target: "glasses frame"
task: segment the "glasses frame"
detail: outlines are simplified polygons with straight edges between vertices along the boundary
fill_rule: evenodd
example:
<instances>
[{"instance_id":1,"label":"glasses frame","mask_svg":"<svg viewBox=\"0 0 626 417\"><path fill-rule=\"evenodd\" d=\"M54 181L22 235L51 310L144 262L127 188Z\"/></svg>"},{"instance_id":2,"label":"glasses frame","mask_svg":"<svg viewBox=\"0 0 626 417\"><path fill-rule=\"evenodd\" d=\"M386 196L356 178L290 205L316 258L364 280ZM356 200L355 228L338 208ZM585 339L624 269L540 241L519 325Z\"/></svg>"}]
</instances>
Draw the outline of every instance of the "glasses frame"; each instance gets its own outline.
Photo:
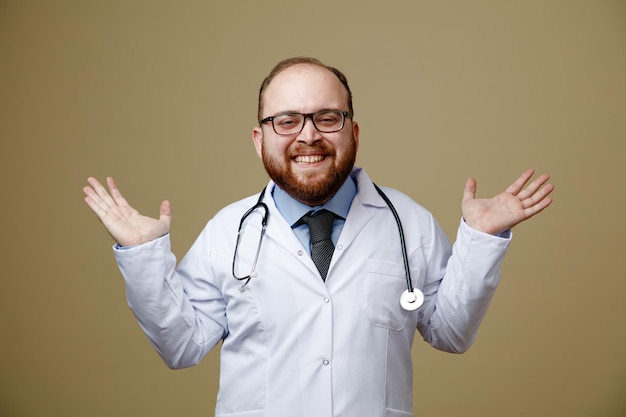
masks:
<instances>
[{"instance_id":1,"label":"glasses frame","mask_svg":"<svg viewBox=\"0 0 626 417\"><path fill-rule=\"evenodd\" d=\"M266 123L271 122L274 132L279 135L284 136L288 136L300 134L304 128L307 119L311 120L314 127L318 132L325 133L332 133L340 131L345 127L345 118L352 118L353 115L349 111L329 110L322 110L312 113L305 113L289 112L281 113L271 116L265 118L259 121L260 126ZM298 115L303 116L303 120L302 124L300 128L297 132L285 133L280 133L276 130L276 126L274 124L274 119L277 117L284 116L287 115ZM328 113L331 112L335 112L339 113L342 117L341 125L338 129L330 130L322 130L318 128L315 122L314 115L321 113Z\"/></svg>"}]
</instances>

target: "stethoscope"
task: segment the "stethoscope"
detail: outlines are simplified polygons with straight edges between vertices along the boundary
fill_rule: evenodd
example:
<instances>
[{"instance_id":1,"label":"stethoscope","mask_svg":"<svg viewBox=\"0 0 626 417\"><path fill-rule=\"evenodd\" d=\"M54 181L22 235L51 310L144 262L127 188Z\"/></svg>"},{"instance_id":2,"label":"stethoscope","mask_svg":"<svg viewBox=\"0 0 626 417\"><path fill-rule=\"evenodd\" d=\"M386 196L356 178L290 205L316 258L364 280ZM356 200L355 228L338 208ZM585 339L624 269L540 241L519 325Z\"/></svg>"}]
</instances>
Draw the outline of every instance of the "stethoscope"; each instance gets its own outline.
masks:
<instances>
[{"instance_id":1,"label":"stethoscope","mask_svg":"<svg viewBox=\"0 0 626 417\"><path fill-rule=\"evenodd\" d=\"M239 224L236 243L234 251L232 267L232 276L239 281L246 281L238 288L242 293L250 280L257 277L256 267L260 252L264 235L266 231L269 214L269 209L263 201L266 188L264 188L261 192L255 205L254 205L243 214ZM243 233L243 226L247 218L256 211L263 211L263 215L261 219L261 229L254 259L252 264L251 271L248 275L240 276L236 274L235 269L238 249ZM413 286L410 274L410 270L403 228L398 214L392 203L383 191L375 184L373 184L376 190L386 203L393 215L397 225L401 245L406 281L406 288L400 296L400 304L405 310L410 311L416 310L423 304L424 298L423 292Z\"/></svg>"}]
</instances>

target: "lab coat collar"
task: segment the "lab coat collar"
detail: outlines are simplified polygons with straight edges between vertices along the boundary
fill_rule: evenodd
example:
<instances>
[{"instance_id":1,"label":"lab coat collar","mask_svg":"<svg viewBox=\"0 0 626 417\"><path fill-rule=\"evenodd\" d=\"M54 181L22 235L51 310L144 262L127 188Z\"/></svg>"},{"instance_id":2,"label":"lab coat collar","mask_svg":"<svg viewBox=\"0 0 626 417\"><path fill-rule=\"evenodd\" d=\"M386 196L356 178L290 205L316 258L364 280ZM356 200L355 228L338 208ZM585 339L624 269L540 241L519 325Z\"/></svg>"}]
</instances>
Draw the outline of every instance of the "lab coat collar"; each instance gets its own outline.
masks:
<instances>
[{"instance_id":1,"label":"lab coat collar","mask_svg":"<svg viewBox=\"0 0 626 417\"><path fill-rule=\"evenodd\" d=\"M361 203L368 206L379 207L386 207L386 203L378 193L372 181L364 169L356 166L351 172L350 177L357 183L357 193L355 198L358 198ZM264 199L265 203L272 206L272 211L278 211L276 206L272 197L276 185L271 179L266 187Z\"/></svg>"},{"instance_id":2,"label":"lab coat collar","mask_svg":"<svg viewBox=\"0 0 626 417\"><path fill-rule=\"evenodd\" d=\"M385 201L380 197L367 173L361 168L355 168L350 175L357 182L357 193L354 198L341 234L338 244L346 248L350 246L363 229L373 218L372 209L387 208ZM295 244L300 248L304 249L285 218L281 215L272 197L273 188L277 185L270 180L266 188L263 201L267 204L270 214L267 229L267 236L286 248L293 248ZM337 262L344 251L339 251L332 259L327 280L332 280L332 274L333 264ZM304 257L300 260L313 271L317 271L310 257Z\"/></svg>"},{"instance_id":3,"label":"lab coat collar","mask_svg":"<svg viewBox=\"0 0 626 417\"><path fill-rule=\"evenodd\" d=\"M363 205L377 207L386 207L386 203L378 193L372 181L363 168L357 168L352 171L351 176L356 179L357 187L357 194L356 196Z\"/></svg>"}]
</instances>

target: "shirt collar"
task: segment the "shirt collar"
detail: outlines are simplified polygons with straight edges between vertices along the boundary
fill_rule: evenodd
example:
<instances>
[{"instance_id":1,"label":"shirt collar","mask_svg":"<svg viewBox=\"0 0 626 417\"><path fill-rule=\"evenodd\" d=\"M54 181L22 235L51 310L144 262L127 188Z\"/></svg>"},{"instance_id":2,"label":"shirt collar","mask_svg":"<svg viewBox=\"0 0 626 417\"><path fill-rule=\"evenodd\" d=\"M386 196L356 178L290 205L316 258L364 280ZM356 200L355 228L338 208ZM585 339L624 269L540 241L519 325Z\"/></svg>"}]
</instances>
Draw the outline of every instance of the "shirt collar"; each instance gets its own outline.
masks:
<instances>
[{"instance_id":1,"label":"shirt collar","mask_svg":"<svg viewBox=\"0 0 626 417\"><path fill-rule=\"evenodd\" d=\"M273 187L272 195L277 208L286 221L293 227L296 222L307 212L325 209L331 211L339 217L346 218L353 200L357 192L357 188L355 180L350 176L344 183L336 194L326 203L320 206L312 207L300 202L289 195L278 186Z\"/></svg>"}]
</instances>

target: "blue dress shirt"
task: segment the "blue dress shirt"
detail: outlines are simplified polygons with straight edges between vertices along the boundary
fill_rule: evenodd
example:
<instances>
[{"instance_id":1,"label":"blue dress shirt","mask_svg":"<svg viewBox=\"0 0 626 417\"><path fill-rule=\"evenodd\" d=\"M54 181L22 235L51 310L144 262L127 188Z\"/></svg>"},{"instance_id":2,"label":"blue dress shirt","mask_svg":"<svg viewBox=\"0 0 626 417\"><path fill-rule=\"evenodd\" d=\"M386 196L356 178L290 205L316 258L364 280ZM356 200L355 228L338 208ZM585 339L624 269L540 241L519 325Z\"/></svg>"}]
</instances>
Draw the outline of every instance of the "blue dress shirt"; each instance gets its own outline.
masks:
<instances>
[{"instance_id":1,"label":"blue dress shirt","mask_svg":"<svg viewBox=\"0 0 626 417\"><path fill-rule=\"evenodd\" d=\"M305 224L299 224L298 222L302 216L311 211L316 212L323 209L333 212L337 217L333 223L331 238L334 245L336 245L353 200L357 192L357 187L354 178L350 177L344 183L340 189L331 199L321 206L312 207L300 202L287 194L284 190L277 186L273 188L272 195L277 208L281 214L291 226L302 245L310 251L311 249L309 227Z\"/></svg>"}]
</instances>

